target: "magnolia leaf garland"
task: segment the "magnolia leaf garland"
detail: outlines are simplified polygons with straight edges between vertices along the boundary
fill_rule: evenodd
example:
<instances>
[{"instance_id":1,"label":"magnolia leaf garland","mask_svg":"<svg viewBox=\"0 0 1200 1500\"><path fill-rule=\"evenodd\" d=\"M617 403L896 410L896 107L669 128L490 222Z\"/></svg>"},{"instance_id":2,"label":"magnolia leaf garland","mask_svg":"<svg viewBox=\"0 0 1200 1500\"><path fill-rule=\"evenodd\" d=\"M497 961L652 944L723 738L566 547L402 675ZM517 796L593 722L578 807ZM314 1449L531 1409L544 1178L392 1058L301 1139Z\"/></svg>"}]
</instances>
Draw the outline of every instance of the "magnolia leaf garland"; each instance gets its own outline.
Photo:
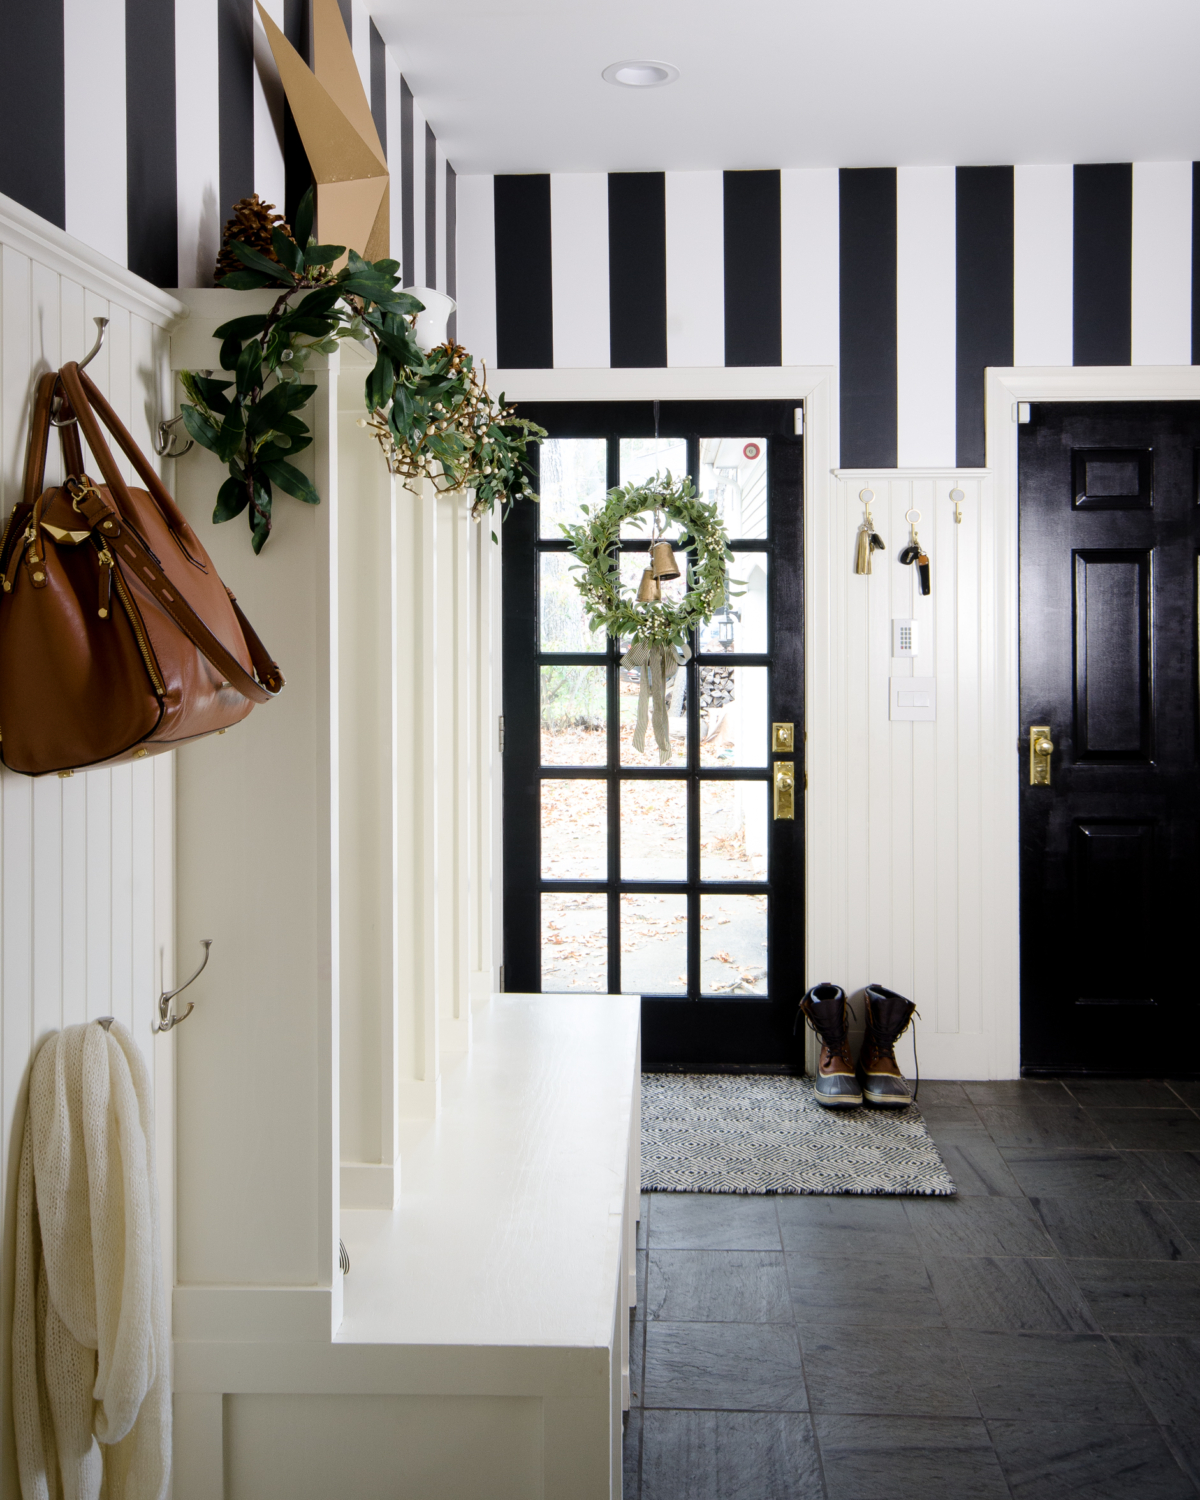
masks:
<instances>
[{"instance_id":1,"label":"magnolia leaf garland","mask_svg":"<svg viewBox=\"0 0 1200 1500\"><path fill-rule=\"evenodd\" d=\"M622 663L638 668L641 683L634 746L642 752L648 719L652 725L662 764L668 763L671 753L665 691L678 668L690 655L689 635L708 622L732 592L726 566L734 558L716 505L699 499L690 479L673 480L669 472L642 485L630 485L610 491L603 506L593 514L583 505L588 522L561 527L576 558L577 584L592 628L632 643ZM677 553L687 553L685 595L679 600L638 601L622 584L620 576L620 530L626 521L640 525L645 513L658 513L680 524L683 534L670 544Z\"/></svg>"},{"instance_id":2,"label":"magnolia leaf garland","mask_svg":"<svg viewBox=\"0 0 1200 1500\"><path fill-rule=\"evenodd\" d=\"M469 352L450 342L423 353L413 339L413 321L424 305L399 287L399 264L393 260L366 261L350 249L345 265L335 273L332 268L347 252L343 246L321 246L312 241L313 199L311 188L298 209L293 237L277 227L270 234L275 259L236 239L226 245L244 268L223 277L220 284L233 289L283 288L269 312L236 317L214 330L221 343L220 363L233 379L214 379L212 371L181 373L181 381L191 402L180 407L189 435L228 465L230 477L219 489L213 520L221 523L247 510L254 552L260 552L270 533L275 488L307 504L320 504L320 495L291 459L312 443L311 431L299 415L318 388L302 378L312 355L333 353L343 338L375 345L376 361L365 383L366 424L380 442L391 471L409 480L430 477L443 489L473 488L475 518L499 505L503 515L519 495L536 500L529 483L528 447L545 437L543 429L517 416L504 400L494 401Z\"/></svg>"}]
</instances>

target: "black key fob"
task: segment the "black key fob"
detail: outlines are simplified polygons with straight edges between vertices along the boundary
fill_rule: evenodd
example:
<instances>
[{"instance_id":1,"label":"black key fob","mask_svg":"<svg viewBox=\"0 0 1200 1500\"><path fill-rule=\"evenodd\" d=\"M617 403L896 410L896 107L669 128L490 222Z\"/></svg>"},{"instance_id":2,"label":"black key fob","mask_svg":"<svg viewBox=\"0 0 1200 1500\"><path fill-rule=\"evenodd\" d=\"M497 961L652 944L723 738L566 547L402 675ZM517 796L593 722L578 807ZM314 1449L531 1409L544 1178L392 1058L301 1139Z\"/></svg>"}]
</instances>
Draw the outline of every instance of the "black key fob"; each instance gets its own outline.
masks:
<instances>
[{"instance_id":1,"label":"black key fob","mask_svg":"<svg viewBox=\"0 0 1200 1500\"><path fill-rule=\"evenodd\" d=\"M915 558L918 571L920 591L923 596L927 596L931 593L929 560L926 554L921 553Z\"/></svg>"},{"instance_id":2,"label":"black key fob","mask_svg":"<svg viewBox=\"0 0 1200 1500\"><path fill-rule=\"evenodd\" d=\"M882 551L886 549L886 544L880 535L876 532L872 531L869 536L869 544L872 551Z\"/></svg>"},{"instance_id":3,"label":"black key fob","mask_svg":"<svg viewBox=\"0 0 1200 1500\"><path fill-rule=\"evenodd\" d=\"M919 560L922 555L918 545L911 543L903 548L899 555L899 561L905 565L910 565Z\"/></svg>"}]
</instances>

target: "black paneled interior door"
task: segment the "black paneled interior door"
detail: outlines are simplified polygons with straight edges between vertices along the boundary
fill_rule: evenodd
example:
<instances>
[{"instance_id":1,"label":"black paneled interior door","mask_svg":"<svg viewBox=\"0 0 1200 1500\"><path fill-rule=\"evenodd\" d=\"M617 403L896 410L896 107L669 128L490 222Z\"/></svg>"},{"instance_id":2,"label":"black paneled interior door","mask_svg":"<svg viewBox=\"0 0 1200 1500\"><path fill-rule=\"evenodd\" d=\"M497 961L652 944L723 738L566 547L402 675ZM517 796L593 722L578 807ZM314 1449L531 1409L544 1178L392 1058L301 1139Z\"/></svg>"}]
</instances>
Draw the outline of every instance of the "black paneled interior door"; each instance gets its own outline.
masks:
<instances>
[{"instance_id":1,"label":"black paneled interior door","mask_svg":"<svg viewBox=\"0 0 1200 1500\"><path fill-rule=\"evenodd\" d=\"M649 1066L772 1066L793 1061L801 1045L790 1034L803 973L802 454L792 402L658 403L523 403L521 412L550 431L538 457L540 505L518 505L504 526L504 985L510 991L637 993L643 997L643 1059ZM663 471L691 475L701 495L718 506L735 554L727 572L738 591L691 642L692 656L669 690L670 762L661 766L651 734L641 752L634 743L640 676L620 660L627 646L589 630L560 523L582 521L614 485L645 481ZM622 580L634 589L647 561L648 532L629 528L617 548ZM796 766L795 820L773 818L772 770L780 758ZM793 750L773 750L772 723L793 725Z\"/></svg>"},{"instance_id":2,"label":"black paneled interior door","mask_svg":"<svg viewBox=\"0 0 1200 1500\"><path fill-rule=\"evenodd\" d=\"M1200 538L1200 403L1035 404L1019 435L1020 615L1021 1062L1025 1071L1177 1076L1195 1073L1200 1029L1200 989L1195 982L1200 798L1197 757L1198 685L1197 597ZM1031 736L1035 729L1051 742L1048 783L1032 781Z\"/></svg>"}]
</instances>

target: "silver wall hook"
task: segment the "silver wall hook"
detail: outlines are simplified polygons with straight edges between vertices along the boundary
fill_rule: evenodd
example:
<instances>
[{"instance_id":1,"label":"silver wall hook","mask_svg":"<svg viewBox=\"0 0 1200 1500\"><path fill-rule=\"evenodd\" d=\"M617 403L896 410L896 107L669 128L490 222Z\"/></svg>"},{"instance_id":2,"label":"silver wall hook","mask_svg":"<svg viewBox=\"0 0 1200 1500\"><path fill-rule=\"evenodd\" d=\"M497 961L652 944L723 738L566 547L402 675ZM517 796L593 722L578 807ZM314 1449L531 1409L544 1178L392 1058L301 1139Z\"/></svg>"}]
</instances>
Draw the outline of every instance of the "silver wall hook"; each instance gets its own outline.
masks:
<instances>
[{"instance_id":1,"label":"silver wall hook","mask_svg":"<svg viewBox=\"0 0 1200 1500\"><path fill-rule=\"evenodd\" d=\"M110 320L106 317L96 316L93 321L97 329L97 337L92 347L78 364L78 368L81 372L100 353L105 341L107 328ZM57 428L76 424L76 418L72 416L64 421L58 419L57 412L61 410L62 400L61 389L55 395L50 417L51 424Z\"/></svg>"},{"instance_id":2,"label":"silver wall hook","mask_svg":"<svg viewBox=\"0 0 1200 1500\"><path fill-rule=\"evenodd\" d=\"M172 990L163 992L159 999L159 1022L153 1029L156 1033L169 1031L189 1016L194 1008L194 1002L189 1002L187 1009L181 1014L170 1014L171 1002L198 978L208 964L213 939L201 939L204 950L204 956L198 968L186 982Z\"/></svg>"},{"instance_id":3,"label":"silver wall hook","mask_svg":"<svg viewBox=\"0 0 1200 1500\"><path fill-rule=\"evenodd\" d=\"M189 436L181 448L175 449L174 444L177 435L172 430L184 419L181 413L172 418L159 421L157 436L153 443L154 450L157 455L164 458L173 459L181 457L194 447L194 442Z\"/></svg>"}]
</instances>

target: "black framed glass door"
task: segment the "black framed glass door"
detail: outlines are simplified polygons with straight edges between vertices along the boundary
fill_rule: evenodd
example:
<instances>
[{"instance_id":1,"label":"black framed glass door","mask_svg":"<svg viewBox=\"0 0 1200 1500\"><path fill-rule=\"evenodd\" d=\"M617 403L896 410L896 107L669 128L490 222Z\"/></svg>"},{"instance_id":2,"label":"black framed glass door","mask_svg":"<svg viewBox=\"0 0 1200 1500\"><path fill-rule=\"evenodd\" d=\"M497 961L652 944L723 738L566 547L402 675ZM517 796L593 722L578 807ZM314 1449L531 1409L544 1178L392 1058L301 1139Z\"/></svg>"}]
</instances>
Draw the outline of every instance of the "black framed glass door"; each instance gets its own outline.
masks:
<instances>
[{"instance_id":1,"label":"black framed glass door","mask_svg":"<svg viewBox=\"0 0 1200 1500\"><path fill-rule=\"evenodd\" d=\"M776 1064L798 1060L803 1046L790 1032L803 975L803 747L802 440L794 435L795 402L681 403L525 403L521 410L550 433L539 454L539 505L516 506L504 528L504 984L508 991L641 993L643 1000L643 1057L648 1066ZM562 522L579 522L614 487L665 472L689 474L702 496L717 503L732 544L731 595L709 626L691 638L691 657L668 691L672 759L662 766L651 734L642 753L633 744L640 681L620 660L630 644L591 633L576 587ZM646 562L647 530L622 533L619 562L624 582L635 588ZM779 760L795 765L794 819L774 817L773 776ZM791 724L793 749L772 750L772 725Z\"/></svg>"}]
</instances>

